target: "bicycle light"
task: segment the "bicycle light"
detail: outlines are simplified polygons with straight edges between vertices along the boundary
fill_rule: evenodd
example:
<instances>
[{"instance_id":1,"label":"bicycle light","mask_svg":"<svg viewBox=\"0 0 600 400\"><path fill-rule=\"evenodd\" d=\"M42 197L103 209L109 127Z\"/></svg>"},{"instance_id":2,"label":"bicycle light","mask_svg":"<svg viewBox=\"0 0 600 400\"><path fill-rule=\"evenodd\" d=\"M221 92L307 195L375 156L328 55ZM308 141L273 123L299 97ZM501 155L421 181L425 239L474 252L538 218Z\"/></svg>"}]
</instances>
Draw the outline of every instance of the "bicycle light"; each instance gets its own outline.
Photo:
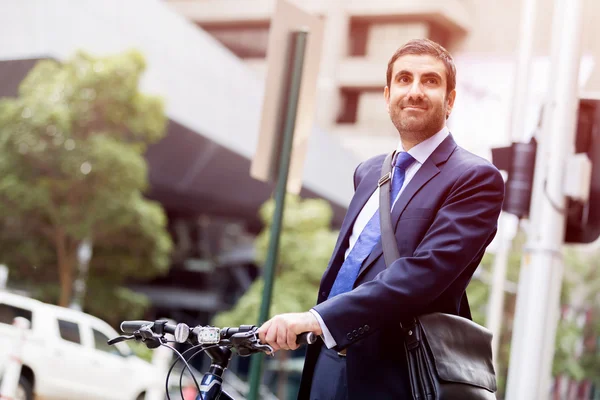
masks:
<instances>
[{"instance_id":1,"label":"bicycle light","mask_svg":"<svg viewBox=\"0 0 600 400\"><path fill-rule=\"evenodd\" d=\"M206 326L208 327L201 327L198 332L197 337L198 335L198 342L201 344L218 344L220 341L220 329L216 327L212 327Z\"/></svg>"},{"instance_id":2,"label":"bicycle light","mask_svg":"<svg viewBox=\"0 0 600 400\"><path fill-rule=\"evenodd\" d=\"M188 325L184 323L178 323L175 328L175 330L173 335L175 339L176 342L181 343L185 343L187 340L189 336L190 329Z\"/></svg>"}]
</instances>

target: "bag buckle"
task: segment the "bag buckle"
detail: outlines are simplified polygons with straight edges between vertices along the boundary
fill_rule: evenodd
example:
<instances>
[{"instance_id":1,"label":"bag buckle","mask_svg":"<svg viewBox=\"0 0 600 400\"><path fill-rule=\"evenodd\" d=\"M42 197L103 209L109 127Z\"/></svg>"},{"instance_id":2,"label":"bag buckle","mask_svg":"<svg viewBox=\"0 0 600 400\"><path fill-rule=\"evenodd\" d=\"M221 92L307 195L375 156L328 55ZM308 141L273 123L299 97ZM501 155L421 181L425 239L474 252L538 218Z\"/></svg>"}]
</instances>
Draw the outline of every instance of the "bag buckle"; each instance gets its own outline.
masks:
<instances>
[{"instance_id":1,"label":"bag buckle","mask_svg":"<svg viewBox=\"0 0 600 400\"><path fill-rule=\"evenodd\" d=\"M388 173L380 178L378 182L378 186L380 187L386 183L391 180L391 172L388 172Z\"/></svg>"}]
</instances>

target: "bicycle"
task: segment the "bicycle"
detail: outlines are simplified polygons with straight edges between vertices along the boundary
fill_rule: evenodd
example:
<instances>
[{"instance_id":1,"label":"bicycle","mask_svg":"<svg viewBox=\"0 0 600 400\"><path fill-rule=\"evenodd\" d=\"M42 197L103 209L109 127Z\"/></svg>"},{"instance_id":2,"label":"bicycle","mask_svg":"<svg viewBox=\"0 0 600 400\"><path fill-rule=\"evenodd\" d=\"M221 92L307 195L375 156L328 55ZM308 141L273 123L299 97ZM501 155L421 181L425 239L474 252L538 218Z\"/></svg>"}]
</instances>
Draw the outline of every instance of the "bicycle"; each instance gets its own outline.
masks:
<instances>
[{"instance_id":1,"label":"bicycle","mask_svg":"<svg viewBox=\"0 0 600 400\"><path fill-rule=\"evenodd\" d=\"M197 400L235 400L222 389L223 375L228 366L234 349L239 356L246 357L260 352L273 354L273 349L268 345L260 343L258 336L258 328L253 325L243 325L236 327L221 328L210 326L202 326L190 327L184 323L172 324L165 320L151 321L125 321L120 324L121 331L128 336L122 335L108 341L109 346L122 341L133 340L144 343L148 348L152 349L165 346L175 352L178 357L171 366L167 374L165 386L167 398L170 400L168 385L171 372L180 359L186 365L182 370L179 383L181 395L183 399L182 384L183 374L186 368L190 373L198 391ZM211 365L199 384L193 374L188 362L205 351L211 360ZM182 353L166 343L170 342L165 338L165 334L172 334L175 342L192 344L191 348ZM317 341L317 336L313 333L304 333L297 336L298 345L311 344ZM185 355L193 353L186 361Z\"/></svg>"}]
</instances>

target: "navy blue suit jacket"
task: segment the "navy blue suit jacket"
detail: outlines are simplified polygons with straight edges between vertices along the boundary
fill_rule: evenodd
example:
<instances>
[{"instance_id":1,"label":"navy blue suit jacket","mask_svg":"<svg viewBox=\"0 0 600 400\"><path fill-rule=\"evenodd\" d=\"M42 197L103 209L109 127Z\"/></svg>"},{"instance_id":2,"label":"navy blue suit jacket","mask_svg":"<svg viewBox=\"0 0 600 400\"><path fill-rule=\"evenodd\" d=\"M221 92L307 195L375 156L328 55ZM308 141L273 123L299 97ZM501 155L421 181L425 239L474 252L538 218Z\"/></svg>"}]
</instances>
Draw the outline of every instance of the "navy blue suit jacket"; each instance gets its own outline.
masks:
<instances>
[{"instance_id":1,"label":"navy blue suit jacket","mask_svg":"<svg viewBox=\"0 0 600 400\"><path fill-rule=\"evenodd\" d=\"M441 312L470 317L470 312L464 302L465 290L488 245L495 235L504 194L504 182L498 170L487 161L459 147L450 134L431 155L404 189L392 212L392 223L401 256L386 269L380 241L362 265L353 291L326 300L344 258L354 222L363 207L376 188L385 154L362 162L355 171L354 180L355 193L348 208L332 257L321 281L316 310L321 316L337 344L336 350L347 349L347 368L349 399L410 399L406 358L398 323L414 316L435 312ZM309 398L312 374L321 346L316 344L308 347L299 396L303 400Z\"/></svg>"}]
</instances>

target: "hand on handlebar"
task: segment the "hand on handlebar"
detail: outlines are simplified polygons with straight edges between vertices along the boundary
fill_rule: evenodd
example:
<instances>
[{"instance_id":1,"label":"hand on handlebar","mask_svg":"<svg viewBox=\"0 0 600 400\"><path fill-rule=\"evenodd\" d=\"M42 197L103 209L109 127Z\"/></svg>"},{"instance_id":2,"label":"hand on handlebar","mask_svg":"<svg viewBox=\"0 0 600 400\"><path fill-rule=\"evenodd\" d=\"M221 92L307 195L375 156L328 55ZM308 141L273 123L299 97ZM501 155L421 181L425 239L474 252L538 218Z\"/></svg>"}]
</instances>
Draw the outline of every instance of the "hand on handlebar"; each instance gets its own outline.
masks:
<instances>
[{"instance_id":1,"label":"hand on handlebar","mask_svg":"<svg viewBox=\"0 0 600 400\"><path fill-rule=\"evenodd\" d=\"M260 341L271 346L274 351L283 350L294 350L298 348L297 339L298 335L305 332L312 332L318 335L322 334L321 328L315 316L308 311L303 313L291 313L278 315L265 322L258 330Z\"/></svg>"},{"instance_id":2,"label":"hand on handlebar","mask_svg":"<svg viewBox=\"0 0 600 400\"><path fill-rule=\"evenodd\" d=\"M204 326L200 325L191 327L184 323L173 324L165 320L155 321L124 321L121 325L121 330L126 334L109 340L107 344L113 344L126 340L135 340L143 343L150 348L165 346L171 349L178 357L169 370L166 380L166 385L168 385L170 375L177 362L181 361L185 366L181 375L187 369L192 375L198 392L202 392L206 388L207 399L220 398L220 384L211 392L212 382L221 382L223 373L227 368L233 353L243 357L258 353L272 354L275 350L267 343L259 339L259 329L253 325L241 325L237 327L224 327ZM297 348L300 344L311 344L316 342L317 338L313 332L301 330L308 320L305 315L303 319L301 314L296 314L303 323L295 323L294 313L274 318L275 322L274 327L283 322L290 322L290 326L300 330L300 335L294 335L293 347ZM201 385L196 381L188 362L201 353L207 354L211 361L209 371L205 374ZM187 343L193 346L182 353L178 352L176 348L168 343Z\"/></svg>"},{"instance_id":3,"label":"hand on handlebar","mask_svg":"<svg viewBox=\"0 0 600 400\"><path fill-rule=\"evenodd\" d=\"M240 356L246 356L259 352L271 354L275 351L265 340L260 341L258 328L252 325L241 325L237 327L221 328L201 325L191 328L187 325L182 323L174 325L165 320L152 321L124 321L121 325L121 330L130 335L122 336L109 340L107 344L114 344L126 340L134 340L143 342L148 348L155 348L167 342L165 334L172 334L175 342L182 343L186 342L194 346L217 346L235 349ZM301 331L301 335L295 336L296 348L300 345L314 343L317 339L311 331Z\"/></svg>"}]
</instances>

